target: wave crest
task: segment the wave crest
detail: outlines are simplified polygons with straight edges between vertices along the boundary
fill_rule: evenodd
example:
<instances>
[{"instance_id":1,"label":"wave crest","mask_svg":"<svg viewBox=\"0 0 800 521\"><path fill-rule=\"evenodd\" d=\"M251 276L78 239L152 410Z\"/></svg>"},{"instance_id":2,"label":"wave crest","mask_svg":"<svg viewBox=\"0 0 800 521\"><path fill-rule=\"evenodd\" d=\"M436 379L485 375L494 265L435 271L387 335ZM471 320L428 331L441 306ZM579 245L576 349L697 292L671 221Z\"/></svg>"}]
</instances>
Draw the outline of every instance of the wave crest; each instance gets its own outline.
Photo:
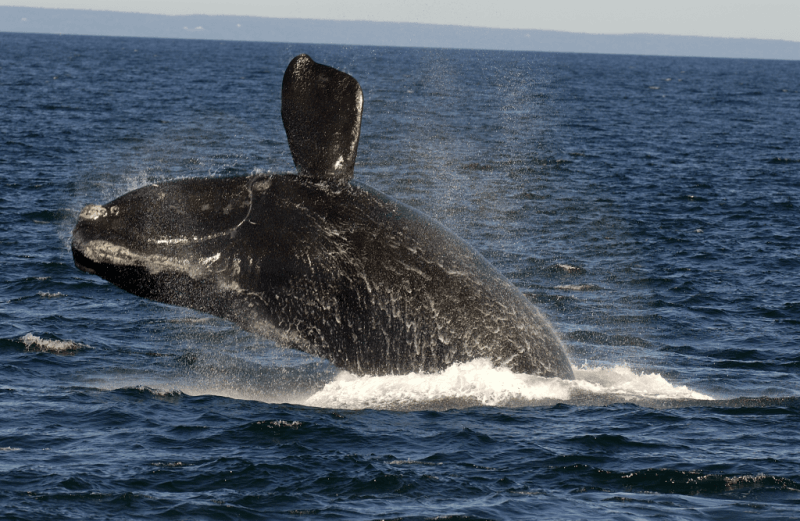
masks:
<instances>
[{"instance_id":1,"label":"wave crest","mask_svg":"<svg viewBox=\"0 0 800 521\"><path fill-rule=\"evenodd\" d=\"M56 353L67 353L76 351L79 349L89 347L83 344L67 340L67 341L48 339L42 338L29 333L18 339L25 344L26 350L33 351L44 351Z\"/></svg>"}]
</instances>

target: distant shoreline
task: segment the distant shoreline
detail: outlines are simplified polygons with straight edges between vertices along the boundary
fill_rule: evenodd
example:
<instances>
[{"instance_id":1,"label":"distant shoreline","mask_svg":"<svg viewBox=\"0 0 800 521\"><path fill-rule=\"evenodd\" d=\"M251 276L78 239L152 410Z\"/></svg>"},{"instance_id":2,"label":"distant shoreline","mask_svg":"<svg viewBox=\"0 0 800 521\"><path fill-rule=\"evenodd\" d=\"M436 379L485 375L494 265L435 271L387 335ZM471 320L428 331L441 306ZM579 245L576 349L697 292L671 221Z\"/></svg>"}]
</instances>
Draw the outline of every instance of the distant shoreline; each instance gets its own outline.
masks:
<instances>
[{"instance_id":1,"label":"distant shoreline","mask_svg":"<svg viewBox=\"0 0 800 521\"><path fill-rule=\"evenodd\" d=\"M502 29L413 23L269 18L226 15L162 15L106 11L0 6L0 32L194 39L404 47L449 48L468 49L668 56L787 60L800 60L800 42L778 40L637 34L607 35L544 30Z\"/></svg>"}]
</instances>

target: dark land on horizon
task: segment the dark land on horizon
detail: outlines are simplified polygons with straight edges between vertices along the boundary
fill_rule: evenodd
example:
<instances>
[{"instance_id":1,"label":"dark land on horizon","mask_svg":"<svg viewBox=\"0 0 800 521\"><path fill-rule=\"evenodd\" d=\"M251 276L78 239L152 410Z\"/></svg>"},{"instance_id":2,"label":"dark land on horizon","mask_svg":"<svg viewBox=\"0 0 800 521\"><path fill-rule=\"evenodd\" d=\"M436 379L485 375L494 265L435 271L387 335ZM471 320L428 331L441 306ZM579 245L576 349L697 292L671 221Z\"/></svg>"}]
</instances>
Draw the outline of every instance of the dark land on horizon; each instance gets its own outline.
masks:
<instances>
[{"instance_id":1,"label":"dark land on horizon","mask_svg":"<svg viewBox=\"0 0 800 521\"><path fill-rule=\"evenodd\" d=\"M779 40L635 34L607 35L529 29L503 29L411 23L272 18L225 15L163 15L106 11L0 6L0 32L37 33L162 38L261 41L295 43L500 50L731 58L800 60L800 42Z\"/></svg>"}]
</instances>

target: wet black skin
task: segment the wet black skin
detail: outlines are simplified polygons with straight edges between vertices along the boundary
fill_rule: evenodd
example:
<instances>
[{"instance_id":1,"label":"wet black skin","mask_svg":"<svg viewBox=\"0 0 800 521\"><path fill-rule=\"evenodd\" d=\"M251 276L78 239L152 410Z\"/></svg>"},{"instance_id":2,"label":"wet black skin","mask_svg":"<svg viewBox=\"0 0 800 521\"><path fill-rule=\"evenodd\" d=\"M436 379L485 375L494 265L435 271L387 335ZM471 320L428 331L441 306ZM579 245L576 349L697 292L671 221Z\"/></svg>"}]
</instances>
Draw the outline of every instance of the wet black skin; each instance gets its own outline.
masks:
<instances>
[{"instance_id":1,"label":"wet black skin","mask_svg":"<svg viewBox=\"0 0 800 521\"><path fill-rule=\"evenodd\" d=\"M101 207L86 206L73 232L72 249L76 267L101 277L135 295L216 315L290 346L328 359L334 364L356 374L399 374L437 371L456 363L484 357L518 372L573 379L569 362L553 329L533 305L480 255L435 221L377 191L350 181L356 148L347 140L358 139L360 100L357 122L350 116L351 132L317 135L316 140L337 140L338 151L353 152L341 162L342 154L319 149L305 166L298 164L299 175L259 175L231 178L184 179L137 189ZM316 75L344 75L343 90L333 90L333 101L347 105L355 94L352 78L301 55L291 63L284 80L284 101L293 77L305 82ZM294 156L310 154L307 141L302 147L293 146L291 106L282 113ZM303 124L313 124L305 107L303 121L293 126L294 135L302 135ZM313 96L326 96L312 89L312 100L293 95L294 102L313 103ZM305 67L304 74L293 74L297 67Z\"/></svg>"}]
</instances>

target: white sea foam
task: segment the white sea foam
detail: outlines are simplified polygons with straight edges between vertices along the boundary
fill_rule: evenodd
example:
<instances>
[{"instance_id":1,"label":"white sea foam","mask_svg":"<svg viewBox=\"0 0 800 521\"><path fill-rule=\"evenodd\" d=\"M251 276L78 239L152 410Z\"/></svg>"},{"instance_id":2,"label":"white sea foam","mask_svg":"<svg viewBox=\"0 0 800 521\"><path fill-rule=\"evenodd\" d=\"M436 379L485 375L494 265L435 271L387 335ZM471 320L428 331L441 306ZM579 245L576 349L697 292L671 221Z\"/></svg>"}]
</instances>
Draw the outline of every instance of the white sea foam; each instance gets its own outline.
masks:
<instances>
[{"instance_id":1,"label":"white sea foam","mask_svg":"<svg viewBox=\"0 0 800 521\"><path fill-rule=\"evenodd\" d=\"M320 391L306 400L305 405L350 409L403 407L417 402L462 400L487 405L499 405L516 398L531 400L544 396L565 400L569 398L569 393L560 379L550 379L513 373L508 368L494 368L489 360L481 359L467 363L454 365L439 373L396 375L373 377L358 377L343 371Z\"/></svg>"},{"instance_id":2,"label":"white sea foam","mask_svg":"<svg viewBox=\"0 0 800 521\"><path fill-rule=\"evenodd\" d=\"M145 392L157 397L173 397L180 396L181 391L176 389L164 389L156 387L156 388L143 385L137 385L132 387L134 389L140 392Z\"/></svg>"},{"instance_id":3,"label":"white sea foam","mask_svg":"<svg viewBox=\"0 0 800 521\"><path fill-rule=\"evenodd\" d=\"M37 292L38 296L45 298L57 298L67 296L64 294L59 292L55 293L41 292Z\"/></svg>"},{"instance_id":4,"label":"white sea foam","mask_svg":"<svg viewBox=\"0 0 800 521\"><path fill-rule=\"evenodd\" d=\"M165 467L172 468L177 467L194 466L190 464L185 464L179 461L175 462L153 462L149 465L159 467Z\"/></svg>"},{"instance_id":5,"label":"white sea foam","mask_svg":"<svg viewBox=\"0 0 800 521\"><path fill-rule=\"evenodd\" d=\"M633 401L646 399L657 400L714 400L712 397L692 390L684 385L675 385L670 383L660 375L655 373L637 373L626 366L611 366L613 367L573 368L576 379L570 383L574 385L574 389L596 394L615 395L624 400L629 400Z\"/></svg>"},{"instance_id":6,"label":"white sea foam","mask_svg":"<svg viewBox=\"0 0 800 521\"><path fill-rule=\"evenodd\" d=\"M19 339L25 344L27 350L35 350L62 353L74 351L83 348L88 347L83 344L70 341L53 340L41 338L30 333L28 333Z\"/></svg>"},{"instance_id":7,"label":"white sea foam","mask_svg":"<svg viewBox=\"0 0 800 521\"><path fill-rule=\"evenodd\" d=\"M652 407L674 406L676 402L713 400L714 398L693 390L685 385L671 383L659 374L633 370L625 365L573 368L575 379L569 380L514 373L507 368L495 367L485 358L454 365L438 373L373 376L357 376L345 371L320 376L312 382L295 380L295 376L274 374L241 378L240 367L232 373L222 370L210 375L199 375L163 381L149 379L144 385L139 377L126 382L116 379L105 387L109 389L134 388L147 391L158 397L176 396L181 393L190 396L213 395L239 400L253 400L268 403L287 403L332 409L437 410L478 406L506 407L554 405L560 403L579 405L607 405L615 403L636 403Z\"/></svg>"},{"instance_id":8,"label":"white sea foam","mask_svg":"<svg viewBox=\"0 0 800 521\"><path fill-rule=\"evenodd\" d=\"M265 424L269 426L269 428L286 428L297 429L302 426L302 422L298 421L294 421L288 422L284 420L276 420L278 421L261 422L257 422L257 424Z\"/></svg>"},{"instance_id":9,"label":"white sea foam","mask_svg":"<svg viewBox=\"0 0 800 521\"><path fill-rule=\"evenodd\" d=\"M569 291L593 291L601 289L599 286L592 284L587 284L577 285L568 284L564 285L557 285L553 288Z\"/></svg>"},{"instance_id":10,"label":"white sea foam","mask_svg":"<svg viewBox=\"0 0 800 521\"><path fill-rule=\"evenodd\" d=\"M586 368L574 368L576 379L572 381L513 373L508 368L494 368L488 360L481 359L467 363L455 365L439 373L372 377L358 377L344 371L322 389L303 402L308 406L353 409L396 409L432 402L494 406L544 402L570 402L577 396L611 396L616 401L672 400L679 399L708 400L712 398L679 385L673 385L658 374L638 373L625 366Z\"/></svg>"}]
</instances>

